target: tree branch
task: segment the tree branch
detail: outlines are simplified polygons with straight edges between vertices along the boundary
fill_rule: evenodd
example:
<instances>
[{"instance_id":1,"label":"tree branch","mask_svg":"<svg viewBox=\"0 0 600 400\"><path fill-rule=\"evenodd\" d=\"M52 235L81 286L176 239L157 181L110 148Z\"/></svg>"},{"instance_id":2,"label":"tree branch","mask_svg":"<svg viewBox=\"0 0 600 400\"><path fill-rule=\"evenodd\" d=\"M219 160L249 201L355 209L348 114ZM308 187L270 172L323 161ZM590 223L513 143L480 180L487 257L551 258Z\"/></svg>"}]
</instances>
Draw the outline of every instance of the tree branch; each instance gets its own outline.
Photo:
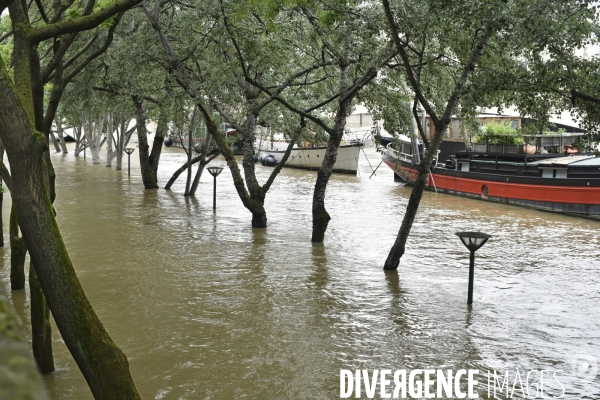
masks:
<instances>
[{"instance_id":1,"label":"tree branch","mask_svg":"<svg viewBox=\"0 0 600 400\"><path fill-rule=\"evenodd\" d=\"M262 187L263 192L266 193L269 189L277 176L283 167L289 157L294 146L303 129L305 128L306 124L304 117L302 117L299 125L291 139L282 158L275 168L272 172L267 181Z\"/></svg>"},{"instance_id":2,"label":"tree branch","mask_svg":"<svg viewBox=\"0 0 600 400\"><path fill-rule=\"evenodd\" d=\"M106 40L102 47L101 47L90 55L78 65L71 70L69 74L65 77L64 81L64 85L66 85L93 60L103 54L108 48L112 42L114 37L114 32L124 13L124 11L117 15L114 22L109 29Z\"/></svg>"},{"instance_id":3,"label":"tree branch","mask_svg":"<svg viewBox=\"0 0 600 400\"><path fill-rule=\"evenodd\" d=\"M55 37L69 33L78 32L91 29L96 27L106 20L114 15L125 11L142 2L142 0L116 0L113 4L98 11L92 14L71 20L58 22L44 26L44 27L34 30L31 36L31 43L34 44Z\"/></svg>"}]
</instances>

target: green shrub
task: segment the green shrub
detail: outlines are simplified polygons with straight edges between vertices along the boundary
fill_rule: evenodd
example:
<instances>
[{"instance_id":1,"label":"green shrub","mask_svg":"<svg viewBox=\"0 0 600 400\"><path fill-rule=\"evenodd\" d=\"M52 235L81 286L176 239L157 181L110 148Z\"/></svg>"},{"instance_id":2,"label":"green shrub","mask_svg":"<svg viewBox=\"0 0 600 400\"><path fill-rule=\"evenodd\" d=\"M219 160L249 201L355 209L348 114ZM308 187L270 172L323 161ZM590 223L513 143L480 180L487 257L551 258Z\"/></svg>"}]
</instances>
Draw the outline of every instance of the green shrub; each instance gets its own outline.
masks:
<instances>
[{"instance_id":1,"label":"green shrub","mask_svg":"<svg viewBox=\"0 0 600 400\"><path fill-rule=\"evenodd\" d=\"M506 121L502 123L493 121L487 124L480 129L479 133L475 135L474 139L476 143L503 144L515 144L519 145L525 143L520 131L514 129L511 125L511 121Z\"/></svg>"}]
</instances>

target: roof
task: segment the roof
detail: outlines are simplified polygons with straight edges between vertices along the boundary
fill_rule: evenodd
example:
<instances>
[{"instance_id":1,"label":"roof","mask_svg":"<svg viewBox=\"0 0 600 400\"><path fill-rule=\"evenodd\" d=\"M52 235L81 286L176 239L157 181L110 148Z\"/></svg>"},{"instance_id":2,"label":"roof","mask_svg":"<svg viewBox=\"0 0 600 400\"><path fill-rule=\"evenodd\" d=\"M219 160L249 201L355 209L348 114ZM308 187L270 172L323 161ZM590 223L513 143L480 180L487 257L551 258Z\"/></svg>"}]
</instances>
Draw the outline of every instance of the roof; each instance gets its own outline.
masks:
<instances>
[{"instance_id":1,"label":"roof","mask_svg":"<svg viewBox=\"0 0 600 400\"><path fill-rule=\"evenodd\" d=\"M600 158L598 157L593 157L583 160L579 161L573 164L569 165L571 167L588 167L586 168L593 167L600 167Z\"/></svg>"},{"instance_id":2,"label":"roof","mask_svg":"<svg viewBox=\"0 0 600 400\"><path fill-rule=\"evenodd\" d=\"M585 156L582 155L578 156L570 156L553 158L546 160L538 162L539 167L561 167L572 166L572 164L576 163L590 159L594 159L594 156Z\"/></svg>"}]
</instances>

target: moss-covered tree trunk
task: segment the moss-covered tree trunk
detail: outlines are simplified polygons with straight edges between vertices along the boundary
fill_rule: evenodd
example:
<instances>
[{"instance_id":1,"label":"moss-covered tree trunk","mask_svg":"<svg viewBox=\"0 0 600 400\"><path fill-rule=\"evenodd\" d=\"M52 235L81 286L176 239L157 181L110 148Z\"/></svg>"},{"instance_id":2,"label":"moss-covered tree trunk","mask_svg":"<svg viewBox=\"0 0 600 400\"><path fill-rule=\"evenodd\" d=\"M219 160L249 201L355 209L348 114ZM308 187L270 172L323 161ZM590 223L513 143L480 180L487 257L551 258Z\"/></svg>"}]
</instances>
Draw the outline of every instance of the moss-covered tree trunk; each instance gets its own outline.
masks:
<instances>
[{"instance_id":1,"label":"moss-covered tree trunk","mask_svg":"<svg viewBox=\"0 0 600 400\"><path fill-rule=\"evenodd\" d=\"M33 263L30 262L29 276L31 321L32 329L32 344L33 354L39 368L42 373L49 373L55 371L52 347L52 340L50 318L50 310L48 305Z\"/></svg>"},{"instance_id":2,"label":"moss-covered tree trunk","mask_svg":"<svg viewBox=\"0 0 600 400\"><path fill-rule=\"evenodd\" d=\"M2 209L3 211L3 200L4 200L3 196L4 188L3 181L0 177L0 247L4 247L4 235ZM0 161L2 161L4 157L4 147L0 139Z\"/></svg>"},{"instance_id":3,"label":"moss-covered tree trunk","mask_svg":"<svg viewBox=\"0 0 600 400\"><path fill-rule=\"evenodd\" d=\"M3 217L2 215L4 195L3 194L4 188L2 180L0 178L0 247L4 247L4 236L3 221Z\"/></svg>"},{"instance_id":4,"label":"moss-covered tree trunk","mask_svg":"<svg viewBox=\"0 0 600 400\"><path fill-rule=\"evenodd\" d=\"M30 49L32 48L30 41L31 30L20 2L13 2L10 6L10 13L14 28L14 81L9 75L1 57L0 59L0 137L3 141L11 168L12 178L12 197L16 207L20 228L34 265L38 266L37 274L60 333L96 399L139 399L138 394L130 374L127 358L111 339L92 308L78 280L55 219L50 194L46 186L47 170L43 165L44 152L48 150L47 140L35 127L32 92Z\"/></svg>"},{"instance_id":5,"label":"moss-covered tree trunk","mask_svg":"<svg viewBox=\"0 0 600 400\"><path fill-rule=\"evenodd\" d=\"M19 236L19 224L14 195L13 195L10 215L9 228L9 236L11 252L11 271L10 275L11 287L12 290L20 290L25 288L25 274L24 270L27 248L23 238Z\"/></svg>"},{"instance_id":6,"label":"moss-covered tree trunk","mask_svg":"<svg viewBox=\"0 0 600 400\"><path fill-rule=\"evenodd\" d=\"M14 310L4 289L4 283L0 278L0 400L22 400L26 399L45 400L49 398L41 377L31 357L29 347L20 327Z\"/></svg>"}]
</instances>

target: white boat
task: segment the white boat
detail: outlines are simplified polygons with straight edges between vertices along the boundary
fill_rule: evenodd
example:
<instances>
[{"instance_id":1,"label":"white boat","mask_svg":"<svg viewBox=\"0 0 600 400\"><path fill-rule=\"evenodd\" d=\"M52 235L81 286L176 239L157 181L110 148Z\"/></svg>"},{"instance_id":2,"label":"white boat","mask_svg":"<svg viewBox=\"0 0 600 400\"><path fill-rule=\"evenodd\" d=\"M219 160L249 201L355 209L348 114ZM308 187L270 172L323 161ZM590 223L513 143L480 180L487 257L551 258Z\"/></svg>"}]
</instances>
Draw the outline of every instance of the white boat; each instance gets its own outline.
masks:
<instances>
[{"instance_id":1,"label":"white boat","mask_svg":"<svg viewBox=\"0 0 600 400\"><path fill-rule=\"evenodd\" d=\"M327 147L297 147L293 148L287 161L284 166L288 167L313 170L317 171L321 166ZM331 172L342 173L357 174L358 162L361 143L354 143L349 145L343 145L339 147L336 161ZM273 155L278 164L284 156L285 151L271 150L267 148L259 151L259 158L263 157L267 154ZM276 148L282 146L272 146Z\"/></svg>"}]
</instances>

